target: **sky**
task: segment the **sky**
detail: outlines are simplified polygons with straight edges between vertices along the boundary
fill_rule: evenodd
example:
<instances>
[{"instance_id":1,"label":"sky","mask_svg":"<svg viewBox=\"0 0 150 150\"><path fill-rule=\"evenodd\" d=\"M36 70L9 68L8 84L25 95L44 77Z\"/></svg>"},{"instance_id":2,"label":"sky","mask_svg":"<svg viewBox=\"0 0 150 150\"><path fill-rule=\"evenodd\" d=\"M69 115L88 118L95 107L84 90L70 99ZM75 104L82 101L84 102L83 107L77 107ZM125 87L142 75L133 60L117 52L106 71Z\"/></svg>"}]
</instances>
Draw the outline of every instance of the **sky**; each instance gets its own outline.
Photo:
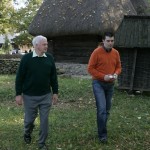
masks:
<instances>
[{"instance_id":1,"label":"sky","mask_svg":"<svg viewBox=\"0 0 150 150\"><path fill-rule=\"evenodd\" d=\"M17 0L15 1L19 4L15 4L14 2L14 6L17 10L18 9L22 7L25 7L25 4L24 4L26 0Z\"/></svg>"}]
</instances>

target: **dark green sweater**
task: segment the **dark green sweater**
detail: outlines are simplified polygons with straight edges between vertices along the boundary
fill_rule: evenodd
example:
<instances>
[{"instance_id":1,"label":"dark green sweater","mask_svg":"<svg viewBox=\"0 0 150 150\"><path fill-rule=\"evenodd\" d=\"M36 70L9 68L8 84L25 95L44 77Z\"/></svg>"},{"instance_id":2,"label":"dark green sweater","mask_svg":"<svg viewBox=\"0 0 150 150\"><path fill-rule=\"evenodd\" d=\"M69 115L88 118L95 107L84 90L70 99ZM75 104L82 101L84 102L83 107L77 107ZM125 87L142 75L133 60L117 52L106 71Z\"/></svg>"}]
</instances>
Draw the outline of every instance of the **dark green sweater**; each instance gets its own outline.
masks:
<instances>
[{"instance_id":1,"label":"dark green sweater","mask_svg":"<svg viewBox=\"0 0 150 150\"><path fill-rule=\"evenodd\" d=\"M16 91L16 95L21 95L22 93L31 96L39 96L44 95L51 92L51 87L52 89L53 94L58 94L58 85L56 69L55 64L53 58L50 54L46 54L47 57L32 57L33 53L34 52L32 52L23 56L23 58L22 58L17 72L15 86Z\"/></svg>"}]
</instances>

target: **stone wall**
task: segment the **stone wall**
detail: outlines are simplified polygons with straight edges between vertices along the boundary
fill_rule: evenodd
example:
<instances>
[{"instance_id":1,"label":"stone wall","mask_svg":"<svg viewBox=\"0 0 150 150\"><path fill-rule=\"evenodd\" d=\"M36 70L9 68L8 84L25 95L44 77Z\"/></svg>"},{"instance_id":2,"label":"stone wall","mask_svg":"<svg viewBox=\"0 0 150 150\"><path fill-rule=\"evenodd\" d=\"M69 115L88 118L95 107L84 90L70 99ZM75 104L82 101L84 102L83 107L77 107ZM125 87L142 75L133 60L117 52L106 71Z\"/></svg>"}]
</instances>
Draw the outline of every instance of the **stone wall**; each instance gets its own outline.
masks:
<instances>
[{"instance_id":1,"label":"stone wall","mask_svg":"<svg viewBox=\"0 0 150 150\"><path fill-rule=\"evenodd\" d=\"M0 74L15 74L17 70L18 66L19 62L20 64L20 59L0 59Z\"/></svg>"},{"instance_id":2,"label":"stone wall","mask_svg":"<svg viewBox=\"0 0 150 150\"><path fill-rule=\"evenodd\" d=\"M85 76L89 75L87 71L87 64L82 64L68 63L56 63L56 67L59 68L60 72L62 71L64 74L72 75L75 76L73 75L81 76L81 75Z\"/></svg>"},{"instance_id":3,"label":"stone wall","mask_svg":"<svg viewBox=\"0 0 150 150\"><path fill-rule=\"evenodd\" d=\"M56 63L56 65L57 71L59 75L61 74L73 76L85 76L89 75L87 71L87 64L82 64L66 63ZM0 74L16 74L17 69L20 62L20 59L0 59Z\"/></svg>"}]
</instances>

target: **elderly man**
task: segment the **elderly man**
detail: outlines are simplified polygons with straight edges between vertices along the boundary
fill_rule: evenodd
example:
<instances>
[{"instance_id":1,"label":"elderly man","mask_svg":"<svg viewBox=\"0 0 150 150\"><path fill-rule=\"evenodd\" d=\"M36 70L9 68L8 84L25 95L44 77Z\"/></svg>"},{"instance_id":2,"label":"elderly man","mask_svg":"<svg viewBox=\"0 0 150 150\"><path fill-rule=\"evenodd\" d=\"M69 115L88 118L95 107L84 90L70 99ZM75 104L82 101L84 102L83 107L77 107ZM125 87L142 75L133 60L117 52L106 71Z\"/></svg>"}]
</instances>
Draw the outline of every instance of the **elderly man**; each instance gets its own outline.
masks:
<instances>
[{"instance_id":1,"label":"elderly man","mask_svg":"<svg viewBox=\"0 0 150 150\"><path fill-rule=\"evenodd\" d=\"M120 58L119 54L117 50L113 48L114 42L114 36L112 32L105 32L102 38L104 40L103 41L102 45L95 49L91 55L88 65L88 72L92 75L93 81L92 80L93 92L95 97L97 110L97 121L98 131L98 135L100 142L105 143L107 142L107 121L109 114L109 113L111 106L111 102L113 94L114 88L114 81L117 80L118 75L121 73L121 65Z\"/></svg>"},{"instance_id":2,"label":"elderly man","mask_svg":"<svg viewBox=\"0 0 150 150\"><path fill-rule=\"evenodd\" d=\"M49 112L51 105L56 103L58 99L58 83L57 78L56 69L53 57L49 54L45 53L47 52L48 44L46 37L39 35L41 36L37 36L33 39L32 43L34 47L34 51L23 56L23 58L22 58L17 72L15 85L16 93L16 102L18 105L22 105L24 101L24 108L25 113L24 120L24 141L28 144L32 143L31 142L31 134L33 130L34 126L34 122L37 116L39 110L40 120L40 124L39 141L39 149L47 150L47 148L45 144L46 139L48 135L48 118Z\"/></svg>"}]
</instances>

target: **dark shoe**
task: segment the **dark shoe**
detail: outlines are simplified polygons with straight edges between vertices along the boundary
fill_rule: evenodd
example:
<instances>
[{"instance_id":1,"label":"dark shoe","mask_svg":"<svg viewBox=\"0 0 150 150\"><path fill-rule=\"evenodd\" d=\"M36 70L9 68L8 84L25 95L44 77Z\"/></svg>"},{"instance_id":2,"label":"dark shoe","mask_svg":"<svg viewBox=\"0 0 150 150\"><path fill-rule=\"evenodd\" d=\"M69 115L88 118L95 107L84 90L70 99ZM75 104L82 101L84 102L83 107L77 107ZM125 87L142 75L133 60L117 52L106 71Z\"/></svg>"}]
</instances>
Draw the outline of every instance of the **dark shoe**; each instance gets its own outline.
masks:
<instances>
[{"instance_id":1,"label":"dark shoe","mask_svg":"<svg viewBox=\"0 0 150 150\"><path fill-rule=\"evenodd\" d=\"M31 136L29 135L24 134L24 140L26 144L30 144L31 142Z\"/></svg>"},{"instance_id":2,"label":"dark shoe","mask_svg":"<svg viewBox=\"0 0 150 150\"><path fill-rule=\"evenodd\" d=\"M42 150L48 150L47 146L44 144L43 145L39 145L39 149Z\"/></svg>"},{"instance_id":3,"label":"dark shoe","mask_svg":"<svg viewBox=\"0 0 150 150\"><path fill-rule=\"evenodd\" d=\"M107 138L101 138L100 141L101 143L106 144L107 142Z\"/></svg>"}]
</instances>

